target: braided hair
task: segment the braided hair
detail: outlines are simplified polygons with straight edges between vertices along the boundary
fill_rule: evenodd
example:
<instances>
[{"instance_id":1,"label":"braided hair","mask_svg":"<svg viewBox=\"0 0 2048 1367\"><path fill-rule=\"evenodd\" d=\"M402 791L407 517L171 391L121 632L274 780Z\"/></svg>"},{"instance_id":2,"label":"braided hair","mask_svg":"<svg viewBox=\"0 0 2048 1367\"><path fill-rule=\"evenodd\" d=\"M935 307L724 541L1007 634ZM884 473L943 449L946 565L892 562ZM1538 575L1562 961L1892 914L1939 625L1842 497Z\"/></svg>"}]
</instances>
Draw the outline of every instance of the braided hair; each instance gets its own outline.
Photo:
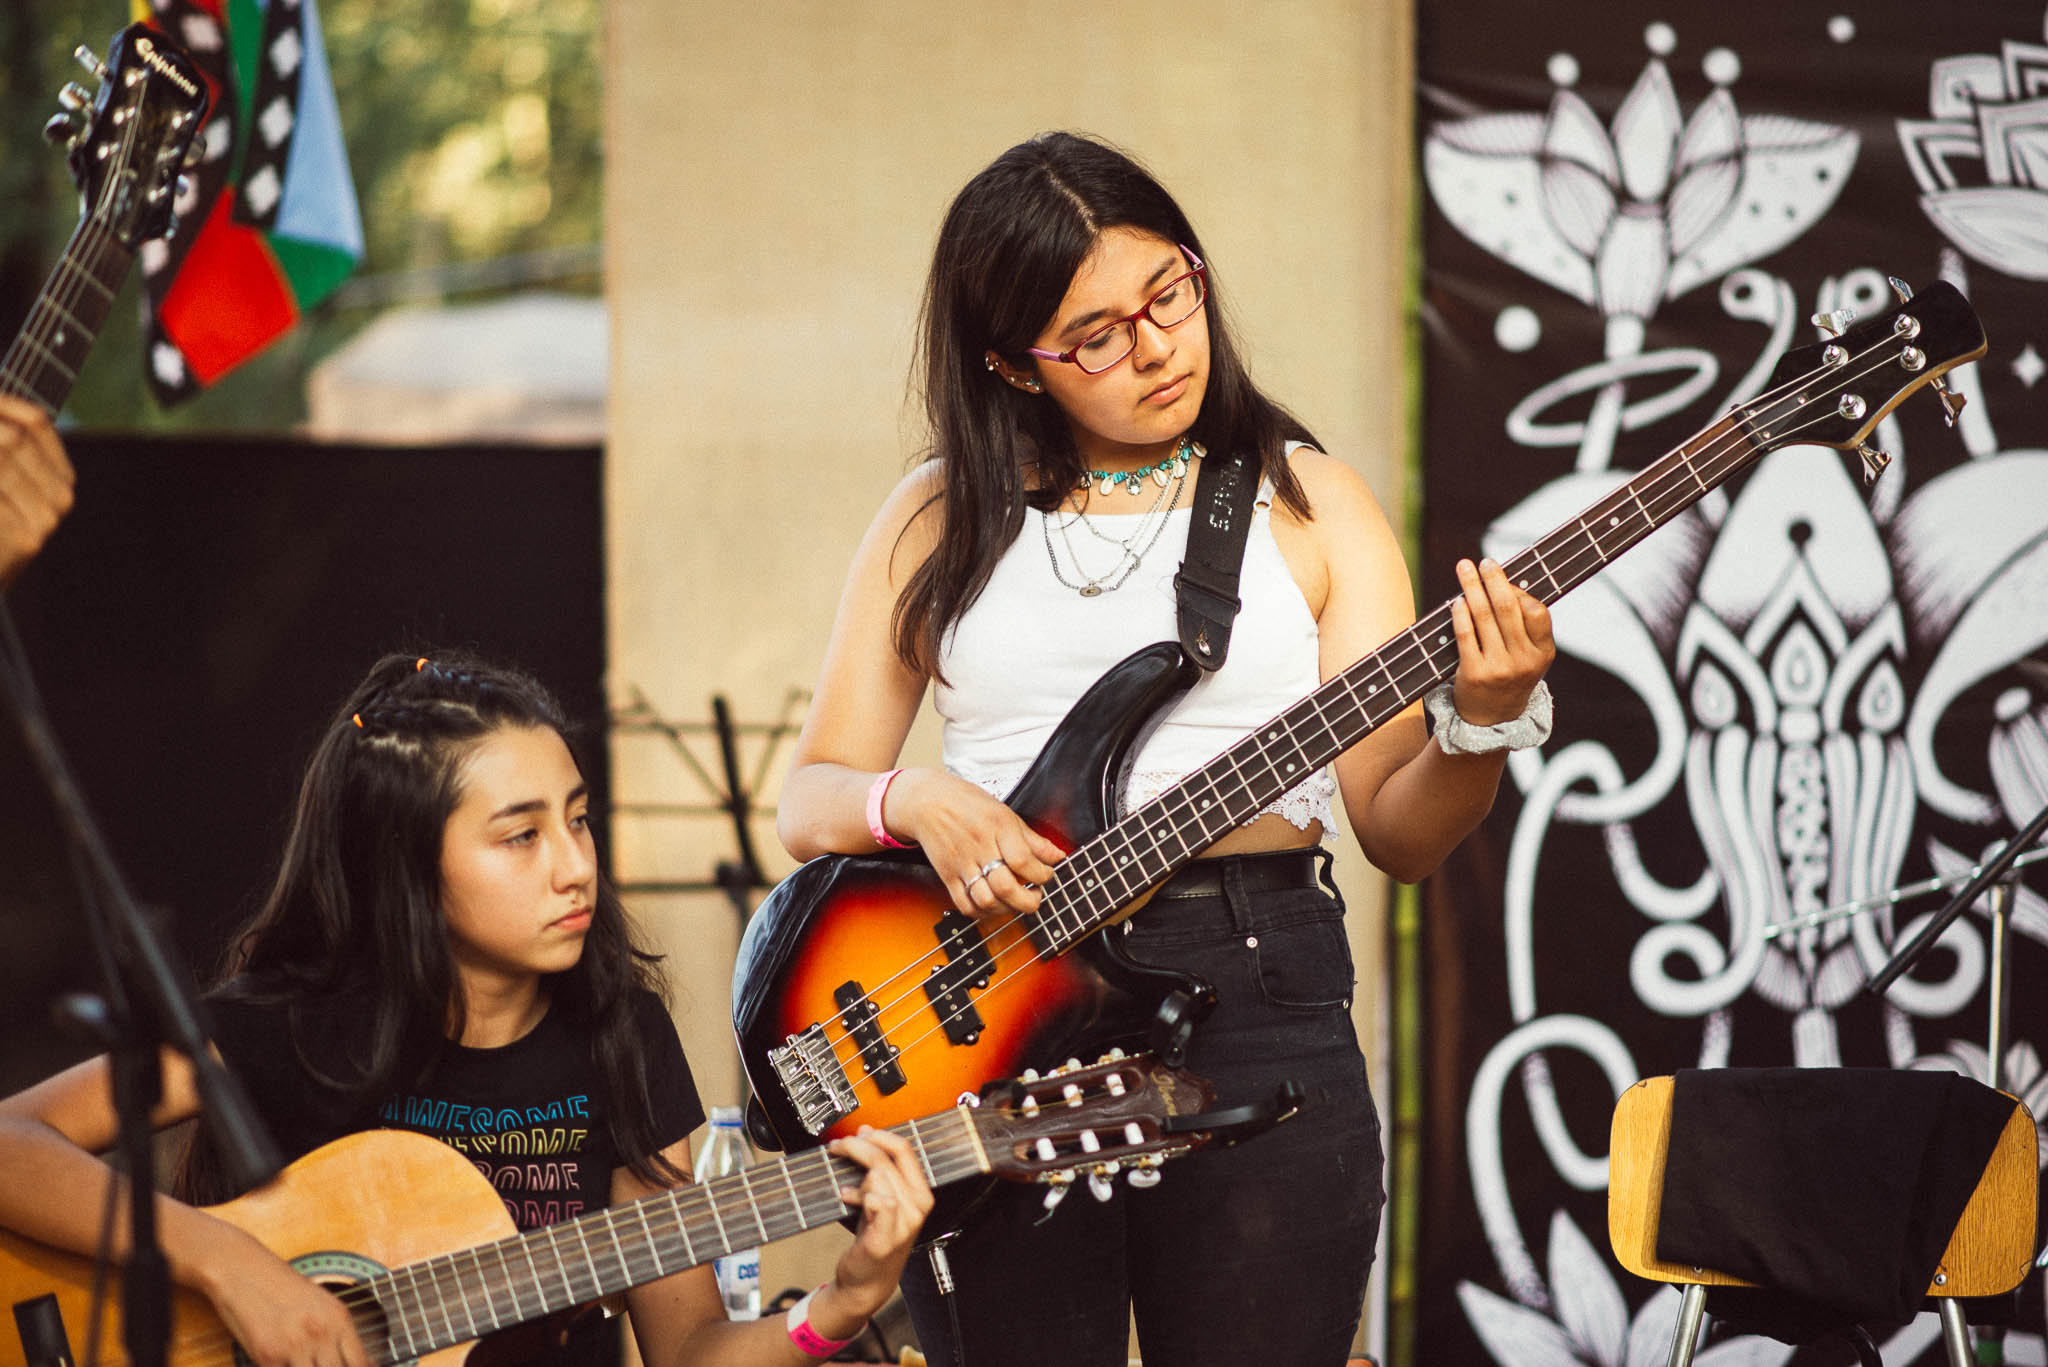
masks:
<instances>
[{"instance_id":1,"label":"braided hair","mask_svg":"<svg viewBox=\"0 0 2048 1367\"><path fill-rule=\"evenodd\" d=\"M506 728L548 728L569 740L570 729L559 702L526 673L456 653L391 655L379 660L328 723L303 777L275 882L259 911L230 942L213 998L284 1006L297 1059L310 1077L355 1108L373 1108L398 1088L419 1083L464 1024L464 1003L440 895L442 842L446 823L462 797L462 764L478 743ZM673 1182L681 1176L660 1157L633 1006L637 987L666 995L655 957L638 946L616 890L600 876L589 930L576 965L543 980L553 1005L588 1038L617 1152L644 1180ZM199 1200L221 1200L217 1159L199 1141L190 1148L179 1185ZM352 1029L333 1030L336 1011L348 1014Z\"/></svg>"}]
</instances>

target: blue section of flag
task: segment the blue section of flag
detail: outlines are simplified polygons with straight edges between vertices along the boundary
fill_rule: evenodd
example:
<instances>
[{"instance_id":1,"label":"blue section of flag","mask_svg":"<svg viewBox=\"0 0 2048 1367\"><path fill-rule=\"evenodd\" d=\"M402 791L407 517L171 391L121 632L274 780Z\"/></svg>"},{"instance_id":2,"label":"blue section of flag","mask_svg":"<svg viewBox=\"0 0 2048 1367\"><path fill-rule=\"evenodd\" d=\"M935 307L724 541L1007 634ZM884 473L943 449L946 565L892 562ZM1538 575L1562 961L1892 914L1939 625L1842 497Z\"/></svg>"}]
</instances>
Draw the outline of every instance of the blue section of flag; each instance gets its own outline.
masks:
<instances>
[{"instance_id":1,"label":"blue section of flag","mask_svg":"<svg viewBox=\"0 0 2048 1367\"><path fill-rule=\"evenodd\" d=\"M364 251L362 224L346 157L338 105L325 53L321 26L314 0L297 0L303 7L304 52L297 117L275 233L309 243L331 247L360 259Z\"/></svg>"}]
</instances>

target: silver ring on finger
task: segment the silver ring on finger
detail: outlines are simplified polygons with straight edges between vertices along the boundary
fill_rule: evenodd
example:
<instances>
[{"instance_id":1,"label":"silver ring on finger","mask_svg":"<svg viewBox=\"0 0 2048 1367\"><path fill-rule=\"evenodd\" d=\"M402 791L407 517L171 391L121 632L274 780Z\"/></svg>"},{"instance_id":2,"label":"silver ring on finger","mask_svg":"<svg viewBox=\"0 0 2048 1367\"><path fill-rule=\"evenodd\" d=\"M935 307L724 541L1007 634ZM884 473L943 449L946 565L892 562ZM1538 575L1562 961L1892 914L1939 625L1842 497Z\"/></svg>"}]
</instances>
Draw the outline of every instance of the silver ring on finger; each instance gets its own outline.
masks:
<instances>
[{"instance_id":1,"label":"silver ring on finger","mask_svg":"<svg viewBox=\"0 0 2048 1367\"><path fill-rule=\"evenodd\" d=\"M976 883L985 881L987 876L985 872L978 872L971 876L963 879L962 884L964 890L970 891Z\"/></svg>"},{"instance_id":2,"label":"silver ring on finger","mask_svg":"<svg viewBox=\"0 0 2048 1367\"><path fill-rule=\"evenodd\" d=\"M986 879L997 869L1008 867L1005 859L999 857L986 862L980 868L979 877Z\"/></svg>"}]
</instances>

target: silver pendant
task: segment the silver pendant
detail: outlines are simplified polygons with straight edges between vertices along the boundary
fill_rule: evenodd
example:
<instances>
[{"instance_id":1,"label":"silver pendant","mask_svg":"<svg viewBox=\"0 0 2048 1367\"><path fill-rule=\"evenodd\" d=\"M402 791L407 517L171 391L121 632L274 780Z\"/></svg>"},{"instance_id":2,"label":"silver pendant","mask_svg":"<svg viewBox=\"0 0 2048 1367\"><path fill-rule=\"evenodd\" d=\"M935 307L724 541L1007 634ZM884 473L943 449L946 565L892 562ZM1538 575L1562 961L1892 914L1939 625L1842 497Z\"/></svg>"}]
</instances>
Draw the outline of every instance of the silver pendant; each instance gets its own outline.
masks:
<instances>
[{"instance_id":1,"label":"silver pendant","mask_svg":"<svg viewBox=\"0 0 2048 1367\"><path fill-rule=\"evenodd\" d=\"M1131 497L1136 497L1140 493L1140 489L1143 482L1141 479L1132 478L1126 481L1126 490Z\"/></svg>"},{"instance_id":2,"label":"silver pendant","mask_svg":"<svg viewBox=\"0 0 2048 1367\"><path fill-rule=\"evenodd\" d=\"M1083 598L1092 598L1100 595L1102 591L1100 585L1092 582L1081 587L1078 592Z\"/></svg>"}]
</instances>

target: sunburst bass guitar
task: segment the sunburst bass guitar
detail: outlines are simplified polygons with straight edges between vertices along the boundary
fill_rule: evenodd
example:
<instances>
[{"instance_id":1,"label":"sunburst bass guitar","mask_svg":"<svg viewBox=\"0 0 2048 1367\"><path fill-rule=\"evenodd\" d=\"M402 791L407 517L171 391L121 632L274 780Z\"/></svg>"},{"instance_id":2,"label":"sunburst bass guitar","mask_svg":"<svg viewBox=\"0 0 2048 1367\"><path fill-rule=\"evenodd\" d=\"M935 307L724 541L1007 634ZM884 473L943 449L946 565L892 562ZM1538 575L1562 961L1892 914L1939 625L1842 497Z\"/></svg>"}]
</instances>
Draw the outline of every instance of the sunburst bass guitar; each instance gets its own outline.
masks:
<instances>
[{"instance_id":1,"label":"sunburst bass guitar","mask_svg":"<svg viewBox=\"0 0 2048 1367\"><path fill-rule=\"evenodd\" d=\"M481 1361L513 1361L548 1343L549 1327L583 1306L744 1247L755 1247L850 1215L839 1190L859 1185L863 1170L820 1149L756 1164L738 1172L519 1234L493 1186L466 1158L437 1139L382 1129L346 1137L299 1159L270 1185L210 1212L244 1230L345 1301L372 1363L454 1367L481 1346ZM1101 1188L1120 1174L1144 1185L1164 1160L1210 1143L1232 1143L1287 1116L1288 1097L1261 1108L1212 1113L1207 1082L1148 1058L1111 1058L1032 1079L993 1084L975 1101L893 1127L911 1144L934 1188L981 1175L1047 1183L1061 1193L1077 1180ZM94 1277L92 1262L0 1232L0 1292L22 1330L56 1334L64 1362L83 1362ZM183 1290L175 1296L169 1367L233 1367L243 1359L207 1300ZM97 1363L121 1367L126 1361L111 1293L99 1335ZM0 1334L0 1367L23 1367L28 1355L17 1337Z\"/></svg>"},{"instance_id":2,"label":"sunburst bass guitar","mask_svg":"<svg viewBox=\"0 0 2048 1367\"><path fill-rule=\"evenodd\" d=\"M1458 657L1449 604L1445 602L1154 800L1117 820L1121 769L1148 721L1194 674L1173 642L1146 647L1109 670L1071 709L1006 803L1066 852L1035 914L968 919L954 909L938 875L914 852L812 859L770 892L744 934L734 983L733 1019L743 1065L755 1094L754 1128L761 1143L791 1149L930 1109L984 1081L1064 1056L1077 1036L1109 1037L1141 1027L1158 996L1158 974L1147 978L1104 931L1169 874L1455 672ZM1577 516L1503 562L1508 578L1541 601L1553 602L1767 452L1801 443L1855 450L1872 480L1890 459L1865 443L1879 421L1919 387L1933 385L1952 423L1962 401L1939 378L1987 349L1981 326L1957 289L1940 282L1916 294L1896 279L1897 306L1851 327L1848 310L1814 319L1833 339L1785 352L1758 396L1738 405Z\"/></svg>"}]
</instances>

